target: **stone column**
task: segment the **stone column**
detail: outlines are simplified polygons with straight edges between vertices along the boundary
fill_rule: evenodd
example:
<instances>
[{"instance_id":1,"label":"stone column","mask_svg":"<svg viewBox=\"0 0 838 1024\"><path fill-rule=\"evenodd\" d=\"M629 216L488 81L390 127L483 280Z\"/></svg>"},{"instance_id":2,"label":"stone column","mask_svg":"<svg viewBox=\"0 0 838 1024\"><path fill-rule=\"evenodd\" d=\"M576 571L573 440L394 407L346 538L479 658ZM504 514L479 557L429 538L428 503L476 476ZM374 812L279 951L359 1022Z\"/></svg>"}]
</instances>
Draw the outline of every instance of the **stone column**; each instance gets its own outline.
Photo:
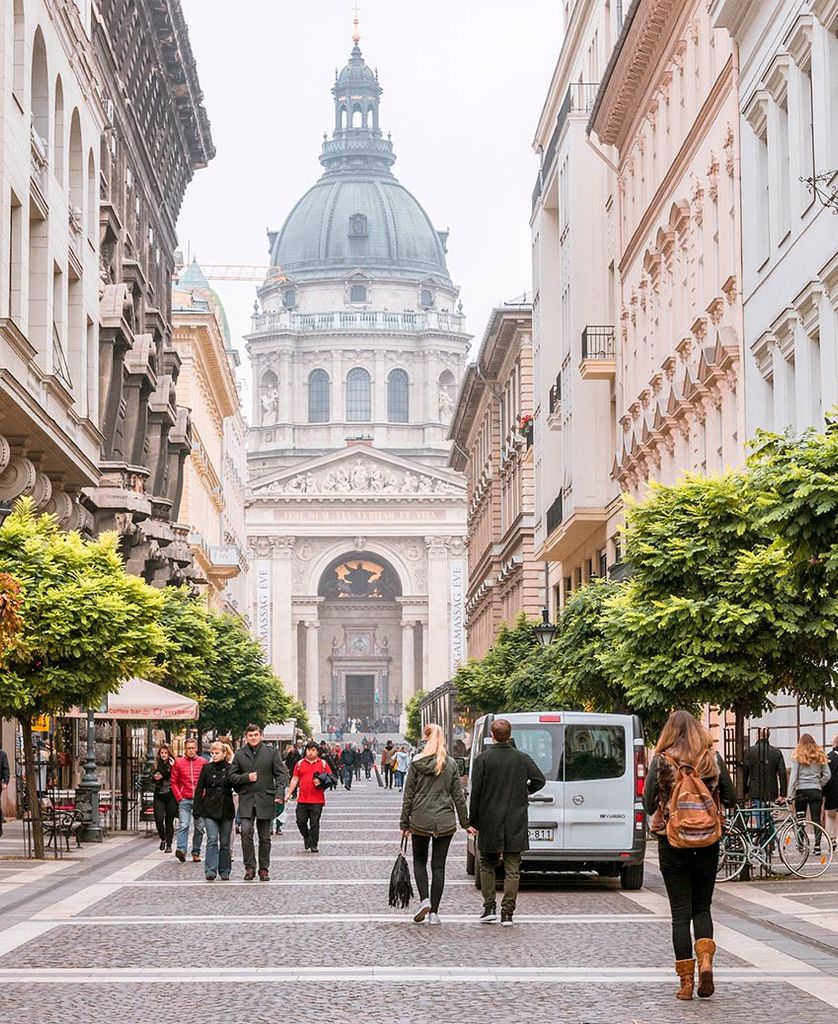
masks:
<instances>
[{"instance_id":1,"label":"stone column","mask_svg":"<svg viewBox=\"0 0 838 1024\"><path fill-rule=\"evenodd\" d=\"M319 623L310 620L306 625L306 707L313 730L318 731L319 715Z\"/></svg>"},{"instance_id":2,"label":"stone column","mask_svg":"<svg viewBox=\"0 0 838 1024\"><path fill-rule=\"evenodd\" d=\"M415 656L415 627L413 623L402 621L402 652L401 691L402 713L415 690L414 670Z\"/></svg>"},{"instance_id":3,"label":"stone column","mask_svg":"<svg viewBox=\"0 0 838 1024\"><path fill-rule=\"evenodd\" d=\"M431 690L447 681L449 677L449 621L448 568L448 537L427 537L426 542L428 553L428 627L429 631L428 656L428 675L424 682L427 689Z\"/></svg>"}]
</instances>

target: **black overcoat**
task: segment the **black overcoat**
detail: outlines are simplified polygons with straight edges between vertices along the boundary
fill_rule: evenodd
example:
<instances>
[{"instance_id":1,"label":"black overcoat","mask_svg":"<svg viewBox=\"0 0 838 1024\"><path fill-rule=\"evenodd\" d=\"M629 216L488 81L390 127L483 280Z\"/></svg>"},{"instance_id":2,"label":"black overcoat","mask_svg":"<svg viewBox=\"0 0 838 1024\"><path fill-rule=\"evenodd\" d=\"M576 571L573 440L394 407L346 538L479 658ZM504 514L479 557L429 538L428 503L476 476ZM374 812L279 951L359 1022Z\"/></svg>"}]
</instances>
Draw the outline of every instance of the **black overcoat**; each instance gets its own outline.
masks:
<instances>
[{"instance_id":1,"label":"black overcoat","mask_svg":"<svg viewBox=\"0 0 838 1024\"><path fill-rule=\"evenodd\" d=\"M255 809L257 819L272 819L275 815L275 803L277 799L282 802L288 782L288 772L278 749L267 744L261 743L253 749L247 743L236 752L230 769L229 780L239 796L239 812L242 818L252 818ZM253 771L257 772L257 780L251 783L247 777Z\"/></svg>"},{"instance_id":2,"label":"black overcoat","mask_svg":"<svg viewBox=\"0 0 838 1024\"><path fill-rule=\"evenodd\" d=\"M470 780L470 824L478 830L478 844L481 854L493 854L522 852L529 849L528 834L528 797L546 784L545 776L530 756L507 743L494 743L475 759Z\"/></svg>"},{"instance_id":3,"label":"black overcoat","mask_svg":"<svg viewBox=\"0 0 838 1024\"><path fill-rule=\"evenodd\" d=\"M235 815L232 786L230 782L230 774L231 766L225 761L215 762L210 760L202 769L195 790L193 805L193 817L210 818L216 820L233 819Z\"/></svg>"}]
</instances>

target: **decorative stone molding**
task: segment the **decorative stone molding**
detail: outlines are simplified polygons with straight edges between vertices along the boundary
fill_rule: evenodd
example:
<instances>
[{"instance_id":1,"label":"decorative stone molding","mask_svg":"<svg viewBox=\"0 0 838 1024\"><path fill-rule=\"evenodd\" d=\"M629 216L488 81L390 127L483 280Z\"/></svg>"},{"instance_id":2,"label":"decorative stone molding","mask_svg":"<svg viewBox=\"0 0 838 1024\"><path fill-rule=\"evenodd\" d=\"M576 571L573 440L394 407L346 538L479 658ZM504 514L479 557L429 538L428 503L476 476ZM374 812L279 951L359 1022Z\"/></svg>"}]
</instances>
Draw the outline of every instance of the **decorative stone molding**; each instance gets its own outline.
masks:
<instances>
[{"instance_id":1,"label":"decorative stone molding","mask_svg":"<svg viewBox=\"0 0 838 1024\"><path fill-rule=\"evenodd\" d=\"M801 68L808 68L811 59L812 39L814 21L812 15L800 14L787 34L783 44L797 66Z\"/></svg>"},{"instance_id":2,"label":"decorative stone molding","mask_svg":"<svg viewBox=\"0 0 838 1024\"><path fill-rule=\"evenodd\" d=\"M452 482L439 477L423 474L416 474L408 469L398 475L391 469L374 461L358 457L349 466L344 463L298 474L285 481L279 480L254 488L253 495L257 498L280 496L316 495L322 497L370 497L415 495L435 498L461 494L461 488Z\"/></svg>"}]
</instances>

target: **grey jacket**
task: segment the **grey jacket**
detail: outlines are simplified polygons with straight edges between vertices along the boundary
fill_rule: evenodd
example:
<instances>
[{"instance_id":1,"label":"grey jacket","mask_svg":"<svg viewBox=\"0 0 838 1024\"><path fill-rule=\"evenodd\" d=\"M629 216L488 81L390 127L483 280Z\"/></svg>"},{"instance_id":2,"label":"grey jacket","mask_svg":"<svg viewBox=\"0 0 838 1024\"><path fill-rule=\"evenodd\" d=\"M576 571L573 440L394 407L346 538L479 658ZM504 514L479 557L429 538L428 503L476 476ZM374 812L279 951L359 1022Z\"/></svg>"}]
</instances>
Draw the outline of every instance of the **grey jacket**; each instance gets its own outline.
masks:
<instances>
[{"instance_id":1,"label":"grey jacket","mask_svg":"<svg viewBox=\"0 0 838 1024\"><path fill-rule=\"evenodd\" d=\"M805 790L822 790L831 778L831 771L828 763L803 765L792 759L792 764L788 788L788 798L792 799L797 792Z\"/></svg>"},{"instance_id":2,"label":"grey jacket","mask_svg":"<svg viewBox=\"0 0 838 1024\"><path fill-rule=\"evenodd\" d=\"M402 831L408 830L425 835L450 835L457 831L457 817L461 826L467 829L469 821L464 792L456 762L448 757L440 775L434 775L435 758L428 756L415 757L409 768L403 798L400 825Z\"/></svg>"},{"instance_id":3,"label":"grey jacket","mask_svg":"<svg viewBox=\"0 0 838 1024\"><path fill-rule=\"evenodd\" d=\"M233 787L239 793L239 814L244 819L252 818L255 810L257 820L272 819L276 813L274 805L277 798L282 802L288 781L288 772L278 749L263 742L253 750L247 743L237 751L230 768L229 780ZM257 780L251 783L247 777L253 771L257 771Z\"/></svg>"}]
</instances>

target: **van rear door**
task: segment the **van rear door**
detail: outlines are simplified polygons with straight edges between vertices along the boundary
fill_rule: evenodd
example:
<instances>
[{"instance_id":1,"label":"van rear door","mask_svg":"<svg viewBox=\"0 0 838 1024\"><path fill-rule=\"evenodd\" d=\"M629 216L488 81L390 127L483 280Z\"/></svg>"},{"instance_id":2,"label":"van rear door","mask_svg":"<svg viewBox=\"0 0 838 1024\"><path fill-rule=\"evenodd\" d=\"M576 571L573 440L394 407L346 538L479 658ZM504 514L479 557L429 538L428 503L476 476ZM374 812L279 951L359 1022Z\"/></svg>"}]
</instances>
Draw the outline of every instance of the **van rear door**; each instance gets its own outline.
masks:
<instances>
[{"instance_id":1,"label":"van rear door","mask_svg":"<svg viewBox=\"0 0 838 1024\"><path fill-rule=\"evenodd\" d=\"M631 720L628 716L586 715L578 713L566 715L564 726L564 756L563 760L565 843L565 850L631 850L633 841L634 817L633 737Z\"/></svg>"}]
</instances>

